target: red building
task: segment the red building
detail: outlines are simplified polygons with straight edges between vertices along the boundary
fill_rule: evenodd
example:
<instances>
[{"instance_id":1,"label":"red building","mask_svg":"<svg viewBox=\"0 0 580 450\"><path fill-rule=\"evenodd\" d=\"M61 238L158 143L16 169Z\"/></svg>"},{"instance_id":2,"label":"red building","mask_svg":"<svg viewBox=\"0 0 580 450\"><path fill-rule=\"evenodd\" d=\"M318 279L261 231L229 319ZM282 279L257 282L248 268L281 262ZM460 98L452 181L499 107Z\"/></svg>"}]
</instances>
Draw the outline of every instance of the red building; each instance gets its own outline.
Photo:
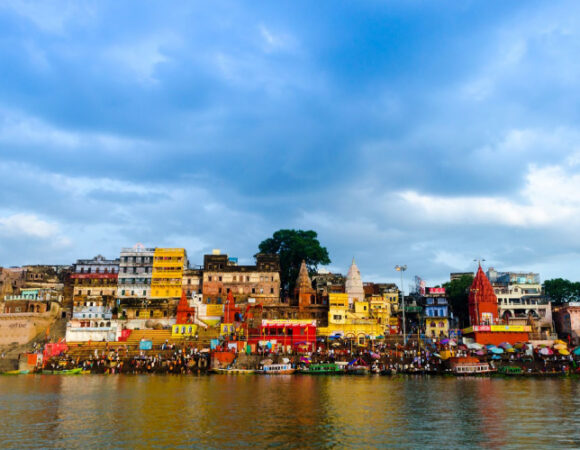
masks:
<instances>
[{"instance_id":1,"label":"red building","mask_svg":"<svg viewBox=\"0 0 580 450\"><path fill-rule=\"evenodd\" d=\"M469 292L469 314L471 326L463 330L464 337L473 339L475 342L486 345L488 344L497 345L506 342L513 344L517 342L524 342L528 341L531 330L529 326L502 324L499 319L497 298L489 280L483 271L480 265Z\"/></svg>"},{"instance_id":2,"label":"red building","mask_svg":"<svg viewBox=\"0 0 580 450\"><path fill-rule=\"evenodd\" d=\"M289 319L287 320L262 320L260 337L250 337L250 343L271 347L272 351L282 350L285 351L291 350L302 351L314 351L316 347L316 320L311 320Z\"/></svg>"}]
</instances>

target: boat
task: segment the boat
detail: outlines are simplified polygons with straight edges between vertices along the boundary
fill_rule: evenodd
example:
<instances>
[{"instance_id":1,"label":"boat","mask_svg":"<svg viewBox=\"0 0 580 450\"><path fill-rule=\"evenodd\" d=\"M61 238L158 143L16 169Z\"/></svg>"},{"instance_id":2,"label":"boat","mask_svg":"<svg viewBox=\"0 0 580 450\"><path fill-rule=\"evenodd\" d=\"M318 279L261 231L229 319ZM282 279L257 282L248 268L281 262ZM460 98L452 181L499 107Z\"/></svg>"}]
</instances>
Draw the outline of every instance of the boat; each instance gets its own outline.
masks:
<instances>
[{"instance_id":1,"label":"boat","mask_svg":"<svg viewBox=\"0 0 580 450\"><path fill-rule=\"evenodd\" d=\"M71 375L82 374L84 369L80 368L75 368L73 369L53 370L47 369L43 369L41 373L43 374L58 375Z\"/></svg>"},{"instance_id":2,"label":"boat","mask_svg":"<svg viewBox=\"0 0 580 450\"><path fill-rule=\"evenodd\" d=\"M249 374L254 374L255 370L251 369L247 369L225 368L214 368L211 372L222 374L244 375Z\"/></svg>"},{"instance_id":3,"label":"boat","mask_svg":"<svg viewBox=\"0 0 580 450\"><path fill-rule=\"evenodd\" d=\"M366 375L370 373L370 367L363 361L359 358L350 362L346 366L346 373L353 375Z\"/></svg>"},{"instance_id":4,"label":"boat","mask_svg":"<svg viewBox=\"0 0 580 450\"><path fill-rule=\"evenodd\" d=\"M12 371L8 371L1 373L4 375L17 375L28 374L31 372L28 370L10 370Z\"/></svg>"},{"instance_id":5,"label":"boat","mask_svg":"<svg viewBox=\"0 0 580 450\"><path fill-rule=\"evenodd\" d=\"M521 367L513 366L503 366L497 369L497 373L502 375L509 376L518 376L523 374L522 368Z\"/></svg>"},{"instance_id":6,"label":"boat","mask_svg":"<svg viewBox=\"0 0 580 450\"><path fill-rule=\"evenodd\" d=\"M265 375L274 374L292 374L297 370L290 365L292 364L264 364L254 373L261 374L267 374Z\"/></svg>"},{"instance_id":7,"label":"boat","mask_svg":"<svg viewBox=\"0 0 580 450\"><path fill-rule=\"evenodd\" d=\"M452 357L449 361L451 371L454 376L481 376L490 375L496 372L496 370L491 368L488 362L480 362L476 357Z\"/></svg>"},{"instance_id":8,"label":"boat","mask_svg":"<svg viewBox=\"0 0 580 450\"><path fill-rule=\"evenodd\" d=\"M314 363L300 369L298 372L304 374L339 374L344 373L344 368L340 367L337 363Z\"/></svg>"}]
</instances>

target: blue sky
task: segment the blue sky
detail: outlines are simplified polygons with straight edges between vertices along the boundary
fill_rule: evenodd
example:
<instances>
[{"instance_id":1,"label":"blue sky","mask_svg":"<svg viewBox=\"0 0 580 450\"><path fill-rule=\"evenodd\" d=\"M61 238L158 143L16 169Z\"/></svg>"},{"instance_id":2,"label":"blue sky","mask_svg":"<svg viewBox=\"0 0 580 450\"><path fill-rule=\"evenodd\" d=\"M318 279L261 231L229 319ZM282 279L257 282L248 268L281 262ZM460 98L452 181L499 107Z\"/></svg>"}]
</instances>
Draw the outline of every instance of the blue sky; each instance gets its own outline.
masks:
<instances>
[{"instance_id":1,"label":"blue sky","mask_svg":"<svg viewBox=\"0 0 580 450\"><path fill-rule=\"evenodd\" d=\"M408 264L407 278L419 275L432 285L445 280L451 271L474 270L476 257L499 270L538 271L544 279L560 276L578 280L580 201L580 35L580 7L576 2L332 1L328 2L168 2L5 1L0 4L0 266L40 263L68 263L100 253L110 257L118 256L120 248L136 244L185 247L193 264L201 264L203 254L216 247L248 264L261 241L280 228L314 229L331 254L331 270L345 273L353 255L365 280L398 280L395 264Z\"/></svg>"}]
</instances>

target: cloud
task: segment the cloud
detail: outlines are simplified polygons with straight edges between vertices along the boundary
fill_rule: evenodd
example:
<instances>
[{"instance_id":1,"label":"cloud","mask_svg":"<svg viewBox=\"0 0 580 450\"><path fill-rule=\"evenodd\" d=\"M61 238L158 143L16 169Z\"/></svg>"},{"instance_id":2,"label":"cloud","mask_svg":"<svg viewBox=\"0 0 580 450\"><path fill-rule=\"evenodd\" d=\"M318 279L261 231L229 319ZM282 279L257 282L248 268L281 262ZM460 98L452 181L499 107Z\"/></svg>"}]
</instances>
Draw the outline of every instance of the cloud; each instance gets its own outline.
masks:
<instances>
[{"instance_id":1,"label":"cloud","mask_svg":"<svg viewBox=\"0 0 580 450\"><path fill-rule=\"evenodd\" d=\"M22 235L45 239L57 235L59 231L59 226L54 223L48 222L39 218L33 214L19 213L4 217L0 217L0 233L7 237L21 236Z\"/></svg>"}]
</instances>

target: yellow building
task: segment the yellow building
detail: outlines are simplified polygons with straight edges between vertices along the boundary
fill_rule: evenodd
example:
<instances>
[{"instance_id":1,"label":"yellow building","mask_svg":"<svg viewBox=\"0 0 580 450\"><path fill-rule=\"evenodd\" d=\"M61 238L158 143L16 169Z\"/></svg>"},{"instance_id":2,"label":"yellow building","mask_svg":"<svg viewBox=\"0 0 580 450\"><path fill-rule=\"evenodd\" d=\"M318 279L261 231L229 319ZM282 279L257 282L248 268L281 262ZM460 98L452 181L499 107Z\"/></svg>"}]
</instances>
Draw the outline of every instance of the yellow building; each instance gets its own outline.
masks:
<instances>
[{"instance_id":1,"label":"yellow building","mask_svg":"<svg viewBox=\"0 0 580 450\"><path fill-rule=\"evenodd\" d=\"M363 301L353 303L353 308L350 308L348 302L348 294L340 293L329 293L328 327L319 327L317 331L320 336L329 336L339 334L348 339L354 339L359 344L364 344L369 336L373 338L384 334L384 325L379 324L377 318L371 317L369 302Z\"/></svg>"},{"instance_id":2,"label":"yellow building","mask_svg":"<svg viewBox=\"0 0 580 450\"><path fill-rule=\"evenodd\" d=\"M182 284L184 270L187 266L187 257L185 249L181 248L156 248L154 254L151 285L151 298L181 298Z\"/></svg>"},{"instance_id":3,"label":"yellow building","mask_svg":"<svg viewBox=\"0 0 580 450\"><path fill-rule=\"evenodd\" d=\"M370 298L370 311L373 318L377 319L378 323L382 325L384 328L388 327L392 309L392 304L389 300L385 295L372 295Z\"/></svg>"},{"instance_id":4,"label":"yellow building","mask_svg":"<svg viewBox=\"0 0 580 450\"><path fill-rule=\"evenodd\" d=\"M425 317L425 335L428 337L434 338L449 337L449 321L447 317Z\"/></svg>"}]
</instances>

